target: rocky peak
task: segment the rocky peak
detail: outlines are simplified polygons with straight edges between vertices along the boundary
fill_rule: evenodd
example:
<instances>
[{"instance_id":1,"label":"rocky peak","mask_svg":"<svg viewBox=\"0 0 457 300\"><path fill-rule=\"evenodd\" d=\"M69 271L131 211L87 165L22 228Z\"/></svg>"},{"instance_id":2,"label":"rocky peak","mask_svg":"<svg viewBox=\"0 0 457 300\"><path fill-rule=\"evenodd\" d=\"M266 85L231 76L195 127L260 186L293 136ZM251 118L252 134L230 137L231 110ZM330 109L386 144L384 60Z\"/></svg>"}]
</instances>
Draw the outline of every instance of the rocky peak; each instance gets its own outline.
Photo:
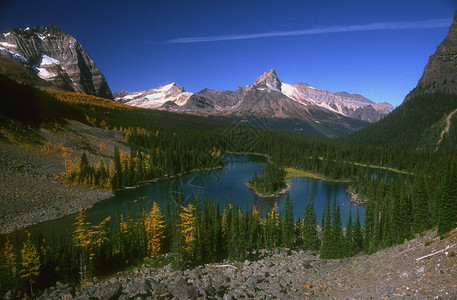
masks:
<instances>
[{"instance_id":1,"label":"rocky peak","mask_svg":"<svg viewBox=\"0 0 457 300\"><path fill-rule=\"evenodd\" d=\"M48 26L36 26L32 28L14 29L7 33L0 34L0 72L13 80L38 87L72 91L113 99L111 91L105 78L87 52L77 40L69 34L62 32L59 27L52 25Z\"/></svg>"},{"instance_id":2,"label":"rocky peak","mask_svg":"<svg viewBox=\"0 0 457 300\"><path fill-rule=\"evenodd\" d=\"M262 75L257 78L253 86L257 87L259 89L265 89L265 88L270 90L281 91L281 82L278 77L276 72L274 68L269 70L265 71Z\"/></svg>"},{"instance_id":3,"label":"rocky peak","mask_svg":"<svg viewBox=\"0 0 457 300\"><path fill-rule=\"evenodd\" d=\"M436 52L430 57L416 88L405 98L405 102L416 93L426 92L427 93L438 91L456 94L457 92L457 12L456 12L452 23L449 29L448 34L441 44L437 48Z\"/></svg>"}]
</instances>

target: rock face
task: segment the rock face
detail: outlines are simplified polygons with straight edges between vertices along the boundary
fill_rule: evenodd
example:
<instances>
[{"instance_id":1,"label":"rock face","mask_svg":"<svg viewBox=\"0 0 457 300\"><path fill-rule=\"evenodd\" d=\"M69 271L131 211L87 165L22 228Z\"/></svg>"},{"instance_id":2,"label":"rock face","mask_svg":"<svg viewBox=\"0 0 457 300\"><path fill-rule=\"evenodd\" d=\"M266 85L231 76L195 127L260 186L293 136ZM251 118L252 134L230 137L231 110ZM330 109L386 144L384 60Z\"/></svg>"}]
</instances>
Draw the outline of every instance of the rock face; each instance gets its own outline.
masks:
<instances>
[{"instance_id":1,"label":"rock face","mask_svg":"<svg viewBox=\"0 0 457 300\"><path fill-rule=\"evenodd\" d=\"M257 78L252 86L240 87L235 91L221 91L206 89L194 94L188 93L175 83L155 89L133 93L122 91L115 93L115 100L132 105L141 107L204 114L213 114L272 117L277 118L295 118L305 120L319 119L319 112L370 122L376 122L393 110L393 106L387 103L376 103L360 95L349 94L345 92L333 93L315 88L306 83L290 84L285 83L279 79L275 70L271 69ZM173 87L180 87L171 92Z\"/></svg>"},{"instance_id":2,"label":"rock face","mask_svg":"<svg viewBox=\"0 0 457 300\"><path fill-rule=\"evenodd\" d=\"M428 93L438 91L456 94L457 92L457 12L456 12L447 36L437 48L436 52L430 57L416 88L405 98L405 102L418 92L424 92Z\"/></svg>"},{"instance_id":3,"label":"rock face","mask_svg":"<svg viewBox=\"0 0 457 300\"><path fill-rule=\"evenodd\" d=\"M32 28L15 29L7 33L0 34L0 73L5 75L21 83L33 85L42 88L52 88L84 93L110 99L113 99L112 93L104 76L90 57L87 52L75 38L63 32L56 26L40 26Z\"/></svg>"}]
</instances>

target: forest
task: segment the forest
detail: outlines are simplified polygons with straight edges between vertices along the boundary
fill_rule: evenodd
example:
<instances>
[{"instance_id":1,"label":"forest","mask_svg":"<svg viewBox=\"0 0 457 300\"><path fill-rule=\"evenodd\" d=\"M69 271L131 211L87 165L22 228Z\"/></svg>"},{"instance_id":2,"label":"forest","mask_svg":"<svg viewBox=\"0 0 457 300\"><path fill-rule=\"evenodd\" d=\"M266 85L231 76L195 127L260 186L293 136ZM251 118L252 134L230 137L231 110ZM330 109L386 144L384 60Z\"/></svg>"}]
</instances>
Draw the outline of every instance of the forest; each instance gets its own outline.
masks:
<instances>
[{"instance_id":1,"label":"forest","mask_svg":"<svg viewBox=\"0 0 457 300\"><path fill-rule=\"evenodd\" d=\"M457 225L457 167L455 148L444 146L433 151L421 146L420 142L431 140L425 137L407 133L437 123L443 117L441 112L414 121L409 128L405 124L377 125L389 128L402 125L410 138L381 145L375 139L380 140L385 129L381 128L378 135L363 131L341 139L312 138L297 134L253 127L249 124L238 124L235 133L231 123L204 117L132 108L118 103L86 95L53 91L39 94L43 101L52 108L44 118L29 120L16 116L18 107L9 106L1 120L13 126L23 126L31 131L51 121L66 125L62 116L75 118L88 125L122 133L130 153L124 153L116 146L113 157L102 157L98 163L91 165L85 152L79 157L67 157L64 182L111 190L135 185L161 176L180 174L203 168L219 168L224 165L223 154L230 151L267 154L270 161L264 174L254 174L253 183L267 192L274 188L272 183L284 184L279 179L287 167L308 171L328 179L349 180L354 191L363 198L366 213L363 227L359 215L351 216L347 224L342 224L338 205L334 199L328 199L323 216L316 216L311 194L301 220L293 220L291 203L288 198L283 215L276 207L262 216L255 208L243 214L238 207L230 205L221 208L213 201L202 202L198 199L188 205L178 202L163 201L165 207L159 207L154 201L149 207L134 213L114 216L97 224L88 224L82 211L75 220L73 239L44 239L39 236L30 236L22 244L12 236L1 236L1 294L6 293L5 287L13 287L16 294L21 295L45 288L58 280L84 285L88 278L118 271L147 257L158 263L165 259L177 268L185 268L197 264L228 259L232 260L255 259L257 250L279 248L313 250L324 258L342 258L362 252L370 254L384 248L399 244L430 229L437 228L439 235L444 236ZM450 107L455 104L455 95L436 94L418 97L396 113L414 109L414 102L423 110L428 97L442 101ZM456 131L450 130L450 140Z\"/></svg>"}]
</instances>

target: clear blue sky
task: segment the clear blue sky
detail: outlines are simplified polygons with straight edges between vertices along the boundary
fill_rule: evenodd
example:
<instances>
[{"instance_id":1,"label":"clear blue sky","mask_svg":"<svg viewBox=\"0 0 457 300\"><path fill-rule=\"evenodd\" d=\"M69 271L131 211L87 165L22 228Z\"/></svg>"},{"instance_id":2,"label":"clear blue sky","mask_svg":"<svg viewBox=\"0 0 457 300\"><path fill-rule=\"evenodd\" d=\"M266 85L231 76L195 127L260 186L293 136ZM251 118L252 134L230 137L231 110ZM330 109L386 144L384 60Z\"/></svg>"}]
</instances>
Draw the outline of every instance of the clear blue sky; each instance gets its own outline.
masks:
<instances>
[{"instance_id":1,"label":"clear blue sky","mask_svg":"<svg viewBox=\"0 0 457 300\"><path fill-rule=\"evenodd\" d=\"M276 68L279 78L288 83L307 82L316 87L334 92L343 91L361 94L377 102L387 101L398 106L407 93L417 84L428 58L445 37L457 7L457 0L327 1L250 1L246 0L178 1L171 0L157 1L86 1L32 1L2 0L0 4L0 32L6 32L14 28L54 24L75 37L85 48L106 77L113 92L118 90L139 91L174 82L178 83L190 92L197 92L205 88L229 90L252 83L267 69Z\"/></svg>"}]
</instances>

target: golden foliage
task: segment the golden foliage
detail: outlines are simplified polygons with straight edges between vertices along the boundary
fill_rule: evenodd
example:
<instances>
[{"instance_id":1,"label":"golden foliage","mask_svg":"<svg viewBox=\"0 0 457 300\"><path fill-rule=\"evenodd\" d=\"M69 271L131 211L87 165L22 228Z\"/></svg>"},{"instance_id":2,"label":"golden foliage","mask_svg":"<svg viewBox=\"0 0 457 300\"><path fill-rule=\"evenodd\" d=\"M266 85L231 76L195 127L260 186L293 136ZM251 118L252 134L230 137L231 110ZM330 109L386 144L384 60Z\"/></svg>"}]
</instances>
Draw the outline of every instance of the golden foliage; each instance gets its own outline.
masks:
<instances>
[{"instance_id":1,"label":"golden foliage","mask_svg":"<svg viewBox=\"0 0 457 300\"><path fill-rule=\"evenodd\" d=\"M183 250L187 252L193 251L194 243L196 240L196 223L195 208L191 203L187 207L183 207L182 211L180 214L180 219L181 235L183 239Z\"/></svg>"},{"instance_id":2,"label":"golden foliage","mask_svg":"<svg viewBox=\"0 0 457 300\"><path fill-rule=\"evenodd\" d=\"M9 240L10 239L7 239L3 247L1 255L1 267L4 272L4 273L11 272L12 272L14 265L15 261L14 256L13 246Z\"/></svg>"},{"instance_id":3,"label":"golden foliage","mask_svg":"<svg viewBox=\"0 0 457 300\"><path fill-rule=\"evenodd\" d=\"M21 256L22 260L21 263L22 267L21 272L22 273L21 278L29 278L30 284L31 293L33 296L33 291L32 287L33 277L37 277L39 274L39 270L41 265L38 251L36 247L32 242L30 233L27 233L27 240L23 243L23 247L21 251Z\"/></svg>"},{"instance_id":4,"label":"golden foliage","mask_svg":"<svg viewBox=\"0 0 457 300\"><path fill-rule=\"evenodd\" d=\"M161 242L164 238L164 234L165 222L161 219L163 219L160 209L156 202L154 200L152 209L148 215L145 220L145 227L147 238L147 247L150 258L155 258L160 252L161 247Z\"/></svg>"}]
</instances>

